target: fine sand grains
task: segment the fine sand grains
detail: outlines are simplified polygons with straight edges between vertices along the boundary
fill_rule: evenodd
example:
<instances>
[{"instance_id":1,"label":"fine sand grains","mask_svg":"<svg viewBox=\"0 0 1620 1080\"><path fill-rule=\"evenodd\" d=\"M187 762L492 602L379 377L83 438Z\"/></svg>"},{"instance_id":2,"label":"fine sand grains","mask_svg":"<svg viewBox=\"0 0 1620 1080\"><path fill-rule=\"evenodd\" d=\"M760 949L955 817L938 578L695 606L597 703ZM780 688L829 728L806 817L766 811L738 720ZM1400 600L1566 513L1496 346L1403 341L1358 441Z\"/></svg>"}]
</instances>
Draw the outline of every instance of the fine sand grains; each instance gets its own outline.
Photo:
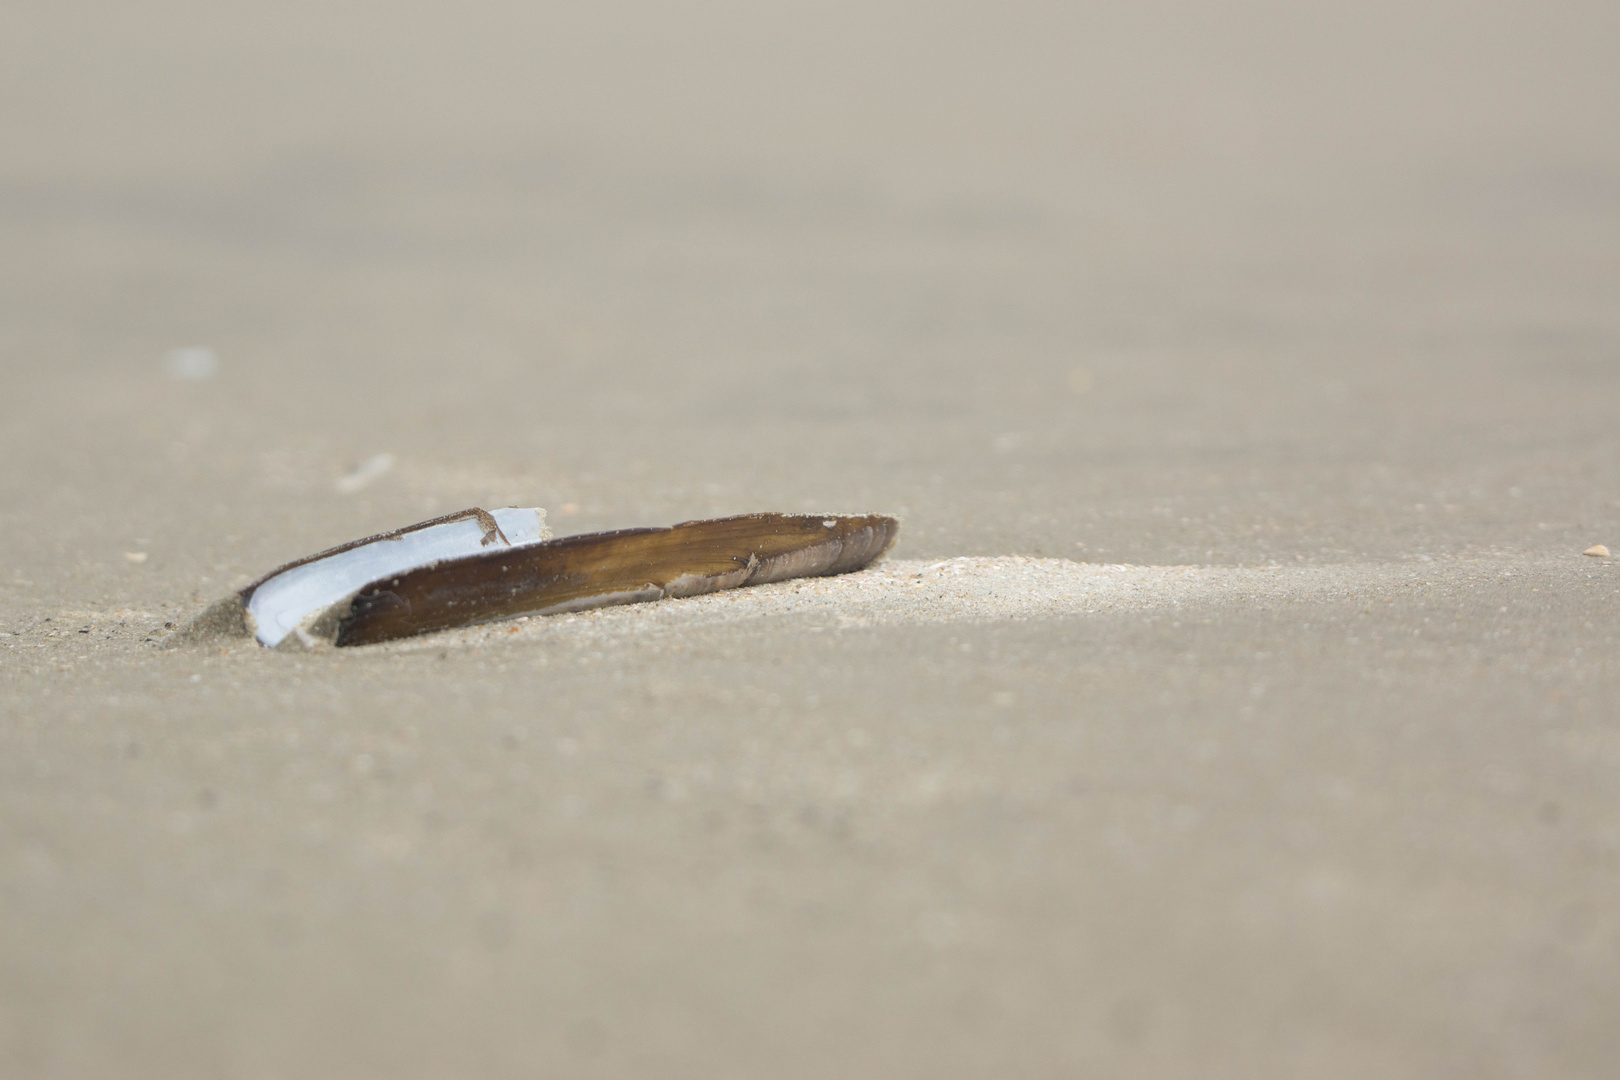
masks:
<instances>
[{"instance_id":1,"label":"fine sand grains","mask_svg":"<svg viewBox=\"0 0 1620 1080\"><path fill-rule=\"evenodd\" d=\"M1433 582L1439 568L1381 564L1256 568L1084 564L1061 558L1003 556L954 558L936 561L894 560L860 572L832 577L801 579L691 598L510 622L446 632L382 647L405 649L487 644L512 636L635 637L752 620L787 621L815 630L955 622L988 622L1049 617L1154 612L1192 604L1204 609L1267 606L1352 598L1410 583Z\"/></svg>"}]
</instances>

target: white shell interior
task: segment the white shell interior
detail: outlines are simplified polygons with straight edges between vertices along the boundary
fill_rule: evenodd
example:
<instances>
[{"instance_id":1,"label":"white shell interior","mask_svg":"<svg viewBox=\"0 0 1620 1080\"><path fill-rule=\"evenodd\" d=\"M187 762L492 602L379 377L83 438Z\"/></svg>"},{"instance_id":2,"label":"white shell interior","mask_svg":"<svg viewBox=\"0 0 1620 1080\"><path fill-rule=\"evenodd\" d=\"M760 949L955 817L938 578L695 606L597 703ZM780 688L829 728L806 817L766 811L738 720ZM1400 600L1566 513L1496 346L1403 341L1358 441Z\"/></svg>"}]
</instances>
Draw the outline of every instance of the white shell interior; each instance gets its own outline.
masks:
<instances>
[{"instance_id":1,"label":"white shell interior","mask_svg":"<svg viewBox=\"0 0 1620 1080\"><path fill-rule=\"evenodd\" d=\"M468 518L408 532L395 539L377 541L289 569L263 582L250 596L247 606L248 624L261 644L273 647L313 617L379 579L449 559L505 547L497 537L490 545L483 545L484 529L475 518ZM512 547L528 546L551 538L545 510L538 508L502 508L491 512Z\"/></svg>"}]
</instances>

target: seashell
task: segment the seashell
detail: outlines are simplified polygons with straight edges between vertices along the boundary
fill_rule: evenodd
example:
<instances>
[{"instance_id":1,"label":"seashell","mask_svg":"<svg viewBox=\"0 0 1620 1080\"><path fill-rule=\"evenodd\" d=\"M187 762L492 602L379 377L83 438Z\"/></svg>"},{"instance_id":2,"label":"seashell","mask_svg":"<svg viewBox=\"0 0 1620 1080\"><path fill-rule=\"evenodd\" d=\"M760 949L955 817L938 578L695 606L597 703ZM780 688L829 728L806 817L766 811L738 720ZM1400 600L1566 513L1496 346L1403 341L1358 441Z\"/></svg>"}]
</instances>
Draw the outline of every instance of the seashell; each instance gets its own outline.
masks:
<instances>
[{"instance_id":1,"label":"seashell","mask_svg":"<svg viewBox=\"0 0 1620 1080\"><path fill-rule=\"evenodd\" d=\"M887 551L897 537L898 520L880 515L835 516L765 513L550 539L543 509L508 508L492 511L470 510L356 541L282 566L201 614L181 633L190 640L226 635L252 636L269 648L303 648L368 644L449 628L505 619L680 597L798 577L830 575L861 569Z\"/></svg>"}]
</instances>

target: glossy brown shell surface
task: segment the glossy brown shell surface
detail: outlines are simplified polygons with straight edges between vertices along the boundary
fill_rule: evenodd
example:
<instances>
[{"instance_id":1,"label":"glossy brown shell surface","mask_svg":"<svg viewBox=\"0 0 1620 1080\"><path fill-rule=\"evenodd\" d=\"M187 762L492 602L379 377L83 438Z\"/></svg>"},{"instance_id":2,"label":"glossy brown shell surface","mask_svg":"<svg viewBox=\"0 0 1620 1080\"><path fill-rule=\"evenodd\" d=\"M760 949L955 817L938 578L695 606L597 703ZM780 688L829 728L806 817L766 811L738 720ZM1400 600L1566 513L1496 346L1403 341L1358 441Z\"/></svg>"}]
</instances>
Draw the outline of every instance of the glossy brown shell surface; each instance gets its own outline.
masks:
<instances>
[{"instance_id":1,"label":"glossy brown shell surface","mask_svg":"<svg viewBox=\"0 0 1620 1080\"><path fill-rule=\"evenodd\" d=\"M750 584L849 572L866 566L893 545L899 522L881 515L840 516L772 514L768 513L682 523L668 528L633 529L567 537L519 548L498 549L409 571L361 590L340 622L335 643L341 646L367 644L443 629L529 614L544 614L703 593Z\"/></svg>"}]
</instances>

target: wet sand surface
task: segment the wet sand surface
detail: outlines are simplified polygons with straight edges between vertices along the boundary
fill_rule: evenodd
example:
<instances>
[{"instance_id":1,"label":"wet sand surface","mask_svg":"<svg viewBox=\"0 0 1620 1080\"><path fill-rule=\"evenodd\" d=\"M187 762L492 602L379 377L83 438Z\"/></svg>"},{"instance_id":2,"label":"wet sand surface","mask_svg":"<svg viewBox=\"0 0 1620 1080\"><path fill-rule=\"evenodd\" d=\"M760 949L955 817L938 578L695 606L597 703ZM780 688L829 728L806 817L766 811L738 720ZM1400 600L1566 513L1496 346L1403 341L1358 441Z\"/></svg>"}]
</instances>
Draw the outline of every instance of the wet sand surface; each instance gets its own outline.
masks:
<instances>
[{"instance_id":1,"label":"wet sand surface","mask_svg":"<svg viewBox=\"0 0 1620 1080\"><path fill-rule=\"evenodd\" d=\"M1620 522L1620 24L1612 5L1361 5L1357 9L877 4L805 7L278 5L274 11L66 4L0 17L0 1075L24 1077L855 1076L1609 1076L1620 1052L1620 590ZM467 506L544 505L558 534L756 511L896 513L905 524L891 557L863 573L303 655L169 637L207 604L294 556Z\"/></svg>"}]
</instances>

